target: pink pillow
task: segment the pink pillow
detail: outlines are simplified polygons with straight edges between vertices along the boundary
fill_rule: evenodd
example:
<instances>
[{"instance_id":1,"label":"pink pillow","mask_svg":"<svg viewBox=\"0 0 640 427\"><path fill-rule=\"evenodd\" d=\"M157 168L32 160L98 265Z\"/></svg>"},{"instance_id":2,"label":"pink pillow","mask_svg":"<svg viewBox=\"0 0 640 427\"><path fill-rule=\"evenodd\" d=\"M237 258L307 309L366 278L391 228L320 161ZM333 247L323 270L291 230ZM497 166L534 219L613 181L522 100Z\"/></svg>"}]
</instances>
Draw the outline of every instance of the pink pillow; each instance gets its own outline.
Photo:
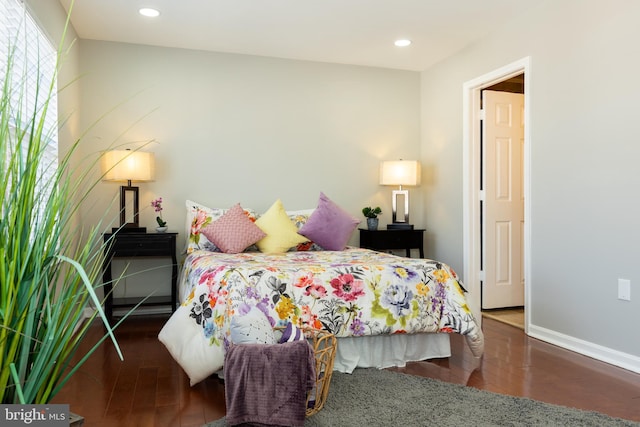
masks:
<instances>
[{"instance_id":1,"label":"pink pillow","mask_svg":"<svg viewBox=\"0 0 640 427\"><path fill-rule=\"evenodd\" d=\"M252 222L238 202L218 219L200 230L204 236L224 253L239 253L266 236L262 230Z\"/></svg>"},{"instance_id":2,"label":"pink pillow","mask_svg":"<svg viewBox=\"0 0 640 427\"><path fill-rule=\"evenodd\" d=\"M347 243L360 220L355 218L328 198L322 191L320 195L317 209L311 215L307 221L300 229L298 233L306 237L324 249L337 251L345 249Z\"/></svg>"}]
</instances>

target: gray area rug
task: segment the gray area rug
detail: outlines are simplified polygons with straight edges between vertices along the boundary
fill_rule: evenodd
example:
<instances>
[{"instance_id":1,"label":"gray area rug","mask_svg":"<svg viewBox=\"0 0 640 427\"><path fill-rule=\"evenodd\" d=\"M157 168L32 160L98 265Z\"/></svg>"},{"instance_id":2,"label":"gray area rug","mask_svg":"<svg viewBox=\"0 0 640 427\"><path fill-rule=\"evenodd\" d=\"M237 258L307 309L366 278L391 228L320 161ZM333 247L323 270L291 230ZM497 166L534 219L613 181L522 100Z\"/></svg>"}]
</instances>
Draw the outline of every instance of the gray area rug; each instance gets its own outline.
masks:
<instances>
[{"instance_id":1,"label":"gray area rug","mask_svg":"<svg viewBox=\"0 0 640 427\"><path fill-rule=\"evenodd\" d=\"M333 426L337 427L358 426L436 426L440 427L479 426L630 426L639 427L640 423L614 418L598 413L552 405L530 399L508 396L426 378L375 369L356 369L353 374L333 373L328 400L321 411L306 419L304 426ZM227 426L224 418L204 425L206 427L218 427Z\"/></svg>"}]
</instances>

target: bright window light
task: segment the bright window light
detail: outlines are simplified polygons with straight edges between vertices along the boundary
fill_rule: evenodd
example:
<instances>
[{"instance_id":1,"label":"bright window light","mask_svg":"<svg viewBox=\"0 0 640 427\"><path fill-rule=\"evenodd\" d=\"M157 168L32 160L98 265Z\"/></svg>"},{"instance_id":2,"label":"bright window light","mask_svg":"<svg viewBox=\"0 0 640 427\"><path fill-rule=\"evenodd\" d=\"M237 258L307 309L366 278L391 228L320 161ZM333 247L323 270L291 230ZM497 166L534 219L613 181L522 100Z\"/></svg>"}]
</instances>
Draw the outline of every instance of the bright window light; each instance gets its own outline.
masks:
<instances>
[{"instance_id":1,"label":"bright window light","mask_svg":"<svg viewBox=\"0 0 640 427\"><path fill-rule=\"evenodd\" d=\"M151 8L141 8L140 10L139 8L139 13L144 16L149 17L156 17L160 15L160 13L158 10Z\"/></svg>"},{"instance_id":2,"label":"bright window light","mask_svg":"<svg viewBox=\"0 0 640 427\"><path fill-rule=\"evenodd\" d=\"M411 44L411 40L405 39L399 39L401 40L396 40L394 44L398 47L405 47L410 45Z\"/></svg>"}]
</instances>

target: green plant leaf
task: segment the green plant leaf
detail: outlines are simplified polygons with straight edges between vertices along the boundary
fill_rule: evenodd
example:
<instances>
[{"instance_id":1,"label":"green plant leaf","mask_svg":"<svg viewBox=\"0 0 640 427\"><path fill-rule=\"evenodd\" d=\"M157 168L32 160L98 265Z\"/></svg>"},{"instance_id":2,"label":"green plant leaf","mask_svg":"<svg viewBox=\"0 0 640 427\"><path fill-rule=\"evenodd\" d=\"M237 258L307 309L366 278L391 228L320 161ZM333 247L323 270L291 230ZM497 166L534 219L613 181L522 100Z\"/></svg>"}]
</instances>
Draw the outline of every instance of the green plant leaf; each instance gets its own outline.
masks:
<instances>
[{"instance_id":1,"label":"green plant leaf","mask_svg":"<svg viewBox=\"0 0 640 427\"><path fill-rule=\"evenodd\" d=\"M71 264L80 276L94 304L96 310L101 318L109 336L110 336L118 354L120 360L124 360L121 350L110 326L107 318L101 306L101 303L97 296L89 279L83 267L76 261L65 256L57 255L60 259Z\"/></svg>"},{"instance_id":2,"label":"green plant leaf","mask_svg":"<svg viewBox=\"0 0 640 427\"><path fill-rule=\"evenodd\" d=\"M45 156L48 143L56 129L47 130L44 119L56 89L57 70L65 53L62 49L66 32L65 26L57 54L56 72L50 82L41 79L29 96L35 96L39 100L31 110L27 110L23 101L26 96L25 82L13 79L25 72L14 64L15 45L9 45L7 61L1 61L4 66L0 102L0 277L0 399L1 403L48 403L64 384L97 348L97 344L73 364L80 343L95 317L100 317L107 331L100 342L111 338L120 358L124 358L113 333L120 321L113 328L109 325L96 292L105 254L105 243L100 240L101 221L87 231L77 225L77 215L82 204L100 180L93 177L99 158L71 159L77 156L80 139L74 141L63 157L53 164ZM85 309L93 307L98 310L86 320ZM53 171L43 175L42 170Z\"/></svg>"}]
</instances>

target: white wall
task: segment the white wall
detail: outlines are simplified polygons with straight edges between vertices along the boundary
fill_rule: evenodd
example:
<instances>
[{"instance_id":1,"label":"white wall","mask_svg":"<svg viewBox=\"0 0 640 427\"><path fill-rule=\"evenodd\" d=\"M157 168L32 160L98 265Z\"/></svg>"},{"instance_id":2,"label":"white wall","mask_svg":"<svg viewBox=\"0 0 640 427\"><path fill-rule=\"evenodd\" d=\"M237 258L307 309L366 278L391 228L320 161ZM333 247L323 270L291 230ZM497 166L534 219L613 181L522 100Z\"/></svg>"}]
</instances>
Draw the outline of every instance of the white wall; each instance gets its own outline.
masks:
<instances>
[{"instance_id":1,"label":"white wall","mask_svg":"<svg viewBox=\"0 0 640 427\"><path fill-rule=\"evenodd\" d=\"M147 207L151 199L161 195L166 201L164 214L172 229L182 231L185 198L211 206L227 207L237 202L260 211L265 210L279 197L288 209L314 208L321 190L354 215L361 216L360 209L368 203L389 204L390 190L378 185L378 163L380 159L417 157L419 153L419 110L420 106L419 73L186 50L82 40L81 47L82 124L87 127L103 114L114 108L88 135L93 152L107 148L109 144L156 140L148 149L157 153L157 178L155 182L141 184L142 225L152 227L155 223L152 209ZM103 183L99 189L102 198L109 198L117 193L119 184ZM86 219L93 218L104 210L101 206Z\"/></svg>"},{"instance_id":2,"label":"white wall","mask_svg":"<svg viewBox=\"0 0 640 427\"><path fill-rule=\"evenodd\" d=\"M384 212L381 222L390 221L391 189L378 186L378 165L382 159L418 158L420 149L420 73L413 72L146 46L82 40L80 44L82 127L87 130L97 121L86 137L85 154L93 155L115 143L136 147L140 141L157 140L147 148L156 153L157 175L155 182L140 184L141 225L155 228L154 213L148 203L160 195L165 201L163 215L170 229L181 233L179 247L184 245L185 200L190 199L212 207L228 207L238 202L259 212L265 211L279 197L287 209L314 208L321 190L357 218L364 219L360 211L366 205L380 205ZM106 210L110 218L115 218L120 183L100 183L95 199L88 203L83 213L85 224L95 224ZM416 194L412 222L421 226L421 196ZM350 242L357 244L357 231ZM109 203L115 198L115 204L109 210Z\"/></svg>"},{"instance_id":3,"label":"white wall","mask_svg":"<svg viewBox=\"0 0 640 427\"><path fill-rule=\"evenodd\" d=\"M431 184L424 187L425 223L429 232L428 251L462 271L462 88L464 83L526 56L531 56L531 90L529 94L531 105L531 266L531 314L534 334L606 360L631 364L633 369L640 369L640 342L637 331L640 318L640 266L636 259L640 253L640 201L635 193L640 184L637 120L640 87L636 84L640 69L637 41L640 37L640 2L629 0L564 0L543 2L489 37L449 59L422 73L422 160L431 171ZM631 279L632 302L617 300L617 278Z\"/></svg>"}]
</instances>

